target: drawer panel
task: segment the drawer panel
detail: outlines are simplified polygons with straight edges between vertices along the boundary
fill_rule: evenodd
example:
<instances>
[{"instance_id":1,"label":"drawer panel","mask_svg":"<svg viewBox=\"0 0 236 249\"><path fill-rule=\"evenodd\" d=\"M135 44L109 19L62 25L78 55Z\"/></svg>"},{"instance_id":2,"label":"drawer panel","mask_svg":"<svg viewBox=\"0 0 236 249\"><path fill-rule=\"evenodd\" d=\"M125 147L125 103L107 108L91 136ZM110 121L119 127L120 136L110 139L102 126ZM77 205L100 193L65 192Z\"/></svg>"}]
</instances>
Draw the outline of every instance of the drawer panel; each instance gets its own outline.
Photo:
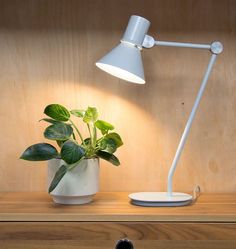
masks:
<instances>
[{"instance_id":1,"label":"drawer panel","mask_svg":"<svg viewBox=\"0 0 236 249\"><path fill-rule=\"evenodd\" d=\"M236 223L165 223L151 222L147 223L139 222L130 223L122 222L0 222L0 248L3 249L37 249L58 248L56 249L72 248L83 249L114 248L116 241L122 238L129 238L134 244L134 249L149 249L153 248L174 249L195 248L208 249L212 248L217 249L236 249Z\"/></svg>"},{"instance_id":2,"label":"drawer panel","mask_svg":"<svg viewBox=\"0 0 236 249\"><path fill-rule=\"evenodd\" d=\"M236 239L236 223L163 223L151 222L147 223L137 222L135 223L117 222L0 222L0 240L8 240L12 239L17 240L43 240L41 239L53 240L114 240L126 237L132 240L232 240Z\"/></svg>"},{"instance_id":3,"label":"drawer panel","mask_svg":"<svg viewBox=\"0 0 236 249\"><path fill-rule=\"evenodd\" d=\"M2 249L114 249L114 242L106 240L97 242L95 241L85 241L87 240L79 241L75 241L67 240L63 241L53 240L47 241L49 240L37 241L18 241L5 241L1 242L0 247ZM209 241L211 240L205 241L190 241L192 240L184 241L143 241L137 240L139 241L134 241L134 249L235 249L236 245L235 241Z\"/></svg>"}]
</instances>

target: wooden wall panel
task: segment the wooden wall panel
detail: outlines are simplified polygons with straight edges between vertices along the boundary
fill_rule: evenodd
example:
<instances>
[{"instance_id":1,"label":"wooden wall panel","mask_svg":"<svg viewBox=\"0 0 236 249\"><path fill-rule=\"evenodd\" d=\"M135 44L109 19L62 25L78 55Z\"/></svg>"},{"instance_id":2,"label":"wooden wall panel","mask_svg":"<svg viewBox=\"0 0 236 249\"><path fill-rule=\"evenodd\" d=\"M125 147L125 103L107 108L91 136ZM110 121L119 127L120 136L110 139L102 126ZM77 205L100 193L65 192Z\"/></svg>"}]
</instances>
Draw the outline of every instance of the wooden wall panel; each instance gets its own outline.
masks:
<instances>
[{"instance_id":1,"label":"wooden wall panel","mask_svg":"<svg viewBox=\"0 0 236 249\"><path fill-rule=\"evenodd\" d=\"M88 106L97 106L102 118L113 123L121 134L125 144L117 154L121 158L122 166L115 168L102 161L101 174L101 191L125 191L164 190L168 171L180 137L198 89L204 71L209 59L210 53L187 49L157 47L143 52L143 56L147 83L141 86L127 83L105 74L94 66L95 61L119 42L130 14L138 14L144 16L151 21L150 34L161 40L170 40L209 43L214 40L221 40L225 47L223 54L219 56L205 93L174 179L174 189L190 192L197 183L206 192L236 192L235 174L236 130L236 97L235 93L236 89L236 2L232 0L201 1L173 0L86 0L68 1L44 0L14 1L0 0L0 116L1 134L0 157L0 191L31 191L44 190L46 185L46 164L25 162L18 159L23 150L29 145L44 140L42 135L45 125L38 122L46 105L50 103L60 103L70 108L84 108Z\"/></svg>"}]
</instances>

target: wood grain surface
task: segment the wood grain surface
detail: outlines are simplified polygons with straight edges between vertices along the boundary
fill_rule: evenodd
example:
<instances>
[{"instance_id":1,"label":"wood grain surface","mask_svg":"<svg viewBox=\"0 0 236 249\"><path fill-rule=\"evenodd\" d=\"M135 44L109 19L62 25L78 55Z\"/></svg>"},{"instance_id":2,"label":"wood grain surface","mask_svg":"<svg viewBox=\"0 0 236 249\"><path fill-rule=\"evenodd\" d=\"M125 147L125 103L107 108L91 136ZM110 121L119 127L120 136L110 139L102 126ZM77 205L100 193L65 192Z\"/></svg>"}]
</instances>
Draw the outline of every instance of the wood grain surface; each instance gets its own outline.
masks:
<instances>
[{"instance_id":1,"label":"wood grain surface","mask_svg":"<svg viewBox=\"0 0 236 249\"><path fill-rule=\"evenodd\" d=\"M227 224L223 223L205 224L207 223L154 223L156 222L148 223L141 222L132 223L90 222L91 223L83 222L0 222L0 227L1 231L0 236L1 249L21 249L35 249L33 248L42 249L55 248L64 249L69 248L88 249L115 248L115 244L119 239L126 238L132 241L135 249L157 248L170 249L218 249L235 249L236 245L236 223Z\"/></svg>"},{"instance_id":2,"label":"wood grain surface","mask_svg":"<svg viewBox=\"0 0 236 249\"><path fill-rule=\"evenodd\" d=\"M53 204L47 193L9 193L0 193L0 249L102 249L114 249L118 239L127 238L132 241L135 249L209 249L236 249L236 195L232 194L209 194L201 195L195 204L191 206L176 208L146 208L131 205L128 200L127 193L100 193L96 195L93 203L86 205L70 206Z\"/></svg>"},{"instance_id":3,"label":"wood grain surface","mask_svg":"<svg viewBox=\"0 0 236 249\"><path fill-rule=\"evenodd\" d=\"M104 221L108 222L121 221L130 221L151 222L155 221L176 222L236 222L236 194L211 194L201 195L194 205L175 208L165 207L151 207L149 208L131 205L127 193L109 193L98 193L91 204L81 205L62 205L54 204L50 198L46 193L2 193L0 196L0 221L86 221Z\"/></svg>"},{"instance_id":4,"label":"wood grain surface","mask_svg":"<svg viewBox=\"0 0 236 249\"><path fill-rule=\"evenodd\" d=\"M0 227L1 231L0 236L0 241L13 239L21 241L40 240L46 239L50 241L57 240L68 241L66 240L81 241L95 240L99 241L110 240L115 241L126 237L133 241L138 240L191 240L219 240L217 241L226 240L236 240L236 223L176 223L138 222L140 223L134 222L130 223L124 222L47 222L0 222Z\"/></svg>"},{"instance_id":5,"label":"wood grain surface","mask_svg":"<svg viewBox=\"0 0 236 249\"><path fill-rule=\"evenodd\" d=\"M38 240L27 241L27 244L24 240L20 241L11 240L9 241L3 241L1 245L1 249L13 249L11 248L18 249L102 249L100 248L107 249L111 249L115 248L116 242L107 240L108 241L99 241L99 244L96 240L90 241L92 240L84 241L71 241L73 240L66 241L51 240L53 241L42 240L36 241ZM235 241L216 241L205 240L201 241L133 241L134 243L135 249L148 249L146 248L155 249L235 249Z\"/></svg>"},{"instance_id":6,"label":"wood grain surface","mask_svg":"<svg viewBox=\"0 0 236 249\"><path fill-rule=\"evenodd\" d=\"M20 161L19 157L26 147L32 144L45 141L42 134L46 125L39 121L43 116L43 110L46 105L52 103L61 103L70 109L91 106L98 107L101 118L114 124L124 141L124 146L116 153L121 162L121 167L113 167L105 162L101 163L101 179L100 190L105 191L162 191L166 189L166 179L176 148L196 95L210 55L207 51L158 47L142 52L147 84L141 86L123 82L97 69L94 64L97 60L116 45L122 36L130 15L137 14L145 17L151 21L150 34L160 40L202 43L210 43L215 40L219 40L224 44L225 50L218 58L195 120L187 143L174 179L174 190L190 192L197 183L204 192L236 192L235 168L236 134L236 94L236 0L226 0L112 0L0 0L0 124L1 132L0 157L0 191L44 191L46 187L46 162L37 163Z\"/></svg>"},{"instance_id":7,"label":"wood grain surface","mask_svg":"<svg viewBox=\"0 0 236 249\"><path fill-rule=\"evenodd\" d=\"M1 222L0 227L1 231L0 236L1 248L22 248L26 249L31 248L70 248L88 249L107 248L114 248L116 243L120 239L127 238L133 242L135 249L152 248L177 248L182 249L193 248L210 249L212 248L231 249L235 248L236 244L235 235L236 237L236 224L210 224L160 223L108 223L100 223L55 222L22 222Z\"/></svg>"}]
</instances>

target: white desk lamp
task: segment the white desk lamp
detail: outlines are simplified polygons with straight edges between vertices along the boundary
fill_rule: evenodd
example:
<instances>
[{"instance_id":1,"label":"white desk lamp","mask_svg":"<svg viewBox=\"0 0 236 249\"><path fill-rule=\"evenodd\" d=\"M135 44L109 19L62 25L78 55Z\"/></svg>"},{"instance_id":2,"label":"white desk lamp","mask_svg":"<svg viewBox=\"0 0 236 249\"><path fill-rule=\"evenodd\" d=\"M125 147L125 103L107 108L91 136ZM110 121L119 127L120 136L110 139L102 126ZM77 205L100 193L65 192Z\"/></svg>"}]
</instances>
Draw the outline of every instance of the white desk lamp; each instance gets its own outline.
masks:
<instances>
[{"instance_id":1,"label":"white desk lamp","mask_svg":"<svg viewBox=\"0 0 236 249\"><path fill-rule=\"evenodd\" d=\"M223 45L219 42L214 42L211 44L197 44L160 41L155 41L154 38L146 34L150 25L149 21L142 17L133 15L130 18L128 25L119 45L112 50L96 63L96 66L108 73L127 81L140 84L144 84L145 82L141 54L142 48L151 48L155 46L166 46L205 49L211 51L211 57L191 112L185 128L181 138L168 175L167 192L144 192L134 193L129 195L133 204L145 206L181 206L190 204L193 198L191 195L183 193L172 192L172 184L173 176L177 166L181 153L182 152L188 135L194 118L201 99L214 63L218 54L220 54L223 50Z\"/></svg>"}]
</instances>

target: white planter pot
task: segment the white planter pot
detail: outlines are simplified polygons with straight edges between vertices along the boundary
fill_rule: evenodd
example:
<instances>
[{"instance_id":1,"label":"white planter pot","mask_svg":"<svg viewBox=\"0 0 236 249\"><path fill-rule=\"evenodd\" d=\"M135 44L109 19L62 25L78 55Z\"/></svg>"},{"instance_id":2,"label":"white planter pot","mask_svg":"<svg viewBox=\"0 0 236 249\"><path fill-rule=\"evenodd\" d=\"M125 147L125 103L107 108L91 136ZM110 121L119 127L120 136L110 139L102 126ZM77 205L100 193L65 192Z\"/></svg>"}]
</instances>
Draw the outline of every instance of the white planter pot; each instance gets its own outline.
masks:
<instances>
[{"instance_id":1,"label":"white planter pot","mask_svg":"<svg viewBox=\"0 0 236 249\"><path fill-rule=\"evenodd\" d=\"M85 159L78 163L78 165L72 170L66 173L55 189L50 193L55 203L66 204L83 204L88 203L92 201L92 197L98 192L99 188L99 158L93 158L91 159ZM58 159L53 159L48 161L48 184L49 186L57 171L61 165L66 163L62 160Z\"/></svg>"}]
</instances>

